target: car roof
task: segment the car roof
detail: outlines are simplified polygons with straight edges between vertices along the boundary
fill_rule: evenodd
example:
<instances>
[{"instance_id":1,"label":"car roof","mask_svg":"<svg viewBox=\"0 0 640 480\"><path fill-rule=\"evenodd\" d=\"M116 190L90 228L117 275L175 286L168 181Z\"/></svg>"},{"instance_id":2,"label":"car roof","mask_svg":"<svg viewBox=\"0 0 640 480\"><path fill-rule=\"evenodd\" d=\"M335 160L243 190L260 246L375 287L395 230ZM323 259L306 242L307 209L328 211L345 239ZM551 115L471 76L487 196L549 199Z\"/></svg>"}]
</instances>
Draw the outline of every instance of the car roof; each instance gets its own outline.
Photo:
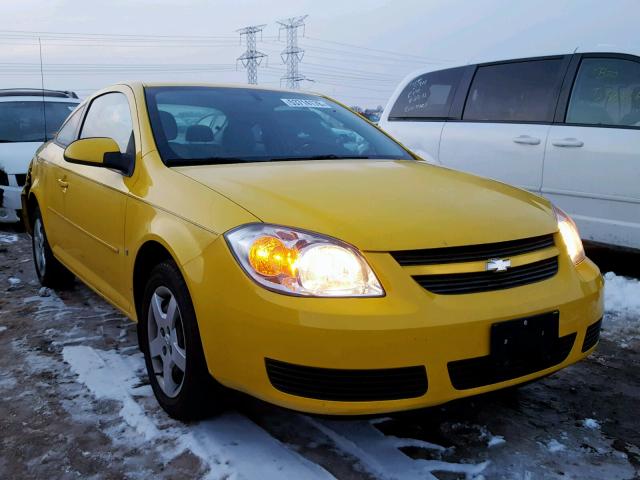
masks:
<instances>
[{"instance_id":1,"label":"car roof","mask_svg":"<svg viewBox=\"0 0 640 480\"><path fill-rule=\"evenodd\" d=\"M203 82L169 82L155 81L151 82L145 81L124 81L116 83L119 85L126 85L133 88L138 87L142 88L165 87L203 87L222 88L245 89L249 89L267 91L310 94L313 95L324 96L320 93L302 90L296 90L279 88L237 83L225 83Z\"/></svg>"},{"instance_id":2,"label":"car roof","mask_svg":"<svg viewBox=\"0 0 640 480\"><path fill-rule=\"evenodd\" d=\"M0 97L37 97L54 98L79 99L76 93L72 91L54 90L31 88L10 88L8 89L0 89Z\"/></svg>"}]
</instances>

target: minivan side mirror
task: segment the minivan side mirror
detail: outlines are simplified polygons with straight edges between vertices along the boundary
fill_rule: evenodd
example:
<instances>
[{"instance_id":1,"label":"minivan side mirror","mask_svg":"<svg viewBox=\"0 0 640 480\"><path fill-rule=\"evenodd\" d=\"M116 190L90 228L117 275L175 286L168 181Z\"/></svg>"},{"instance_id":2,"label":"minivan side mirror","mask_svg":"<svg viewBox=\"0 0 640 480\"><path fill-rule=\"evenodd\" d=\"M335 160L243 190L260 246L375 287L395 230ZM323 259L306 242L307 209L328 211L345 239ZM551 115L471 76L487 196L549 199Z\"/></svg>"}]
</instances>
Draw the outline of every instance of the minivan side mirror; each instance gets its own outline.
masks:
<instances>
[{"instance_id":1,"label":"minivan side mirror","mask_svg":"<svg viewBox=\"0 0 640 480\"><path fill-rule=\"evenodd\" d=\"M67 146L64 152L64 158L67 162L85 165L116 169L126 175L131 175L130 166L125 155L122 154L118 145L112 138L102 137L95 137L76 140Z\"/></svg>"}]
</instances>

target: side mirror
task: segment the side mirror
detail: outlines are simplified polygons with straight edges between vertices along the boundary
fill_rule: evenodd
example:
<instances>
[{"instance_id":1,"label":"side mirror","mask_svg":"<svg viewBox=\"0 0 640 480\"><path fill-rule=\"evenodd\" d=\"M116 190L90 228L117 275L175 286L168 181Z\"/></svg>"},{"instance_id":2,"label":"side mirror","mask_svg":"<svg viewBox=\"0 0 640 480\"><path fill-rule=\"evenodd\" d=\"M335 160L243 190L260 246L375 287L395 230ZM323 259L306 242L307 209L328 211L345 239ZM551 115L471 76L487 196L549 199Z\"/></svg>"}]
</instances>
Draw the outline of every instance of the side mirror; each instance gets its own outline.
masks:
<instances>
[{"instance_id":1,"label":"side mirror","mask_svg":"<svg viewBox=\"0 0 640 480\"><path fill-rule=\"evenodd\" d=\"M131 162L127 161L127 156L121 153L118 144L111 138L96 137L76 140L66 147L64 154L64 158L67 162L85 165L116 169L126 175L131 175Z\"/></svg>"}]
</instances>

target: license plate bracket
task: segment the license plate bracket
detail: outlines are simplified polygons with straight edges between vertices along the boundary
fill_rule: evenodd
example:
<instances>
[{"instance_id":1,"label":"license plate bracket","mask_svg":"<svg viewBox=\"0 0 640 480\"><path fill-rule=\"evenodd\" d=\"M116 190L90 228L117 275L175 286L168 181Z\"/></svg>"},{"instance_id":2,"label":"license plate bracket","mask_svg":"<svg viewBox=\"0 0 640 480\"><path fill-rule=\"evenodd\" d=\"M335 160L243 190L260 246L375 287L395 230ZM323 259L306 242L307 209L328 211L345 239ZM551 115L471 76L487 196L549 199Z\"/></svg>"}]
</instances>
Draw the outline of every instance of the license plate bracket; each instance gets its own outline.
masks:
<instances>
[{"instance_id":1,"label":"license plate bracket","mask_svg":"<svg viewBox=\"0 0 640 480\"><path fill-rule=\"evenodd\" d=\"M492 325L490 339L491 357L498 366L510 366L521 361L534 358L540 360L545 358L551 353L552 347L558 339L559 333L559 312L555 311L546 314L496 323Z\"/></svg>"}]
</instances>

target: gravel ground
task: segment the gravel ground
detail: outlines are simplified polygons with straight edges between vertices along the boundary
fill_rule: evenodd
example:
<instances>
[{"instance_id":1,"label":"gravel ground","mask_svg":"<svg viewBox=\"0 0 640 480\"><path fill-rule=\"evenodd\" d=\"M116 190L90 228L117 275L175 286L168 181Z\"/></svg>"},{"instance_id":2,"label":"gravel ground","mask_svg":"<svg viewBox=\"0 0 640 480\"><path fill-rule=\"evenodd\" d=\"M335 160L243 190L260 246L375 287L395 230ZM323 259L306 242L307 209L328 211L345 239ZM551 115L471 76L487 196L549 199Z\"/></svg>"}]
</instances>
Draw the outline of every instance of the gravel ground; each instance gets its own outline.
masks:
<instances>
[{"instance_id":1,"label":"gravel ground","mask_svg":"<svg viewBox=\"0 0 640 480\"><path fill-rule=\"evenodd\" d=\"M28 235L0 228L0 365L0 478L212 478L267 479L271 478L410 479L536 479L541 478L640 479L640 314L637 309L608 311L604 324L604 336L596 353L585 361L545 379L513 391L497 393L436 408L380 418L334 419L296 414L238 394L232 411L207 421L186 425L176 423L159 410L152 396L137 347L134 325L81 284L64 293L41 290L34 276ZM625 255L620 258L601 249L592 253L597 262L623 275L635 274L629 265L640 265L639 256Z\"/></svg>"}]
</instances>

